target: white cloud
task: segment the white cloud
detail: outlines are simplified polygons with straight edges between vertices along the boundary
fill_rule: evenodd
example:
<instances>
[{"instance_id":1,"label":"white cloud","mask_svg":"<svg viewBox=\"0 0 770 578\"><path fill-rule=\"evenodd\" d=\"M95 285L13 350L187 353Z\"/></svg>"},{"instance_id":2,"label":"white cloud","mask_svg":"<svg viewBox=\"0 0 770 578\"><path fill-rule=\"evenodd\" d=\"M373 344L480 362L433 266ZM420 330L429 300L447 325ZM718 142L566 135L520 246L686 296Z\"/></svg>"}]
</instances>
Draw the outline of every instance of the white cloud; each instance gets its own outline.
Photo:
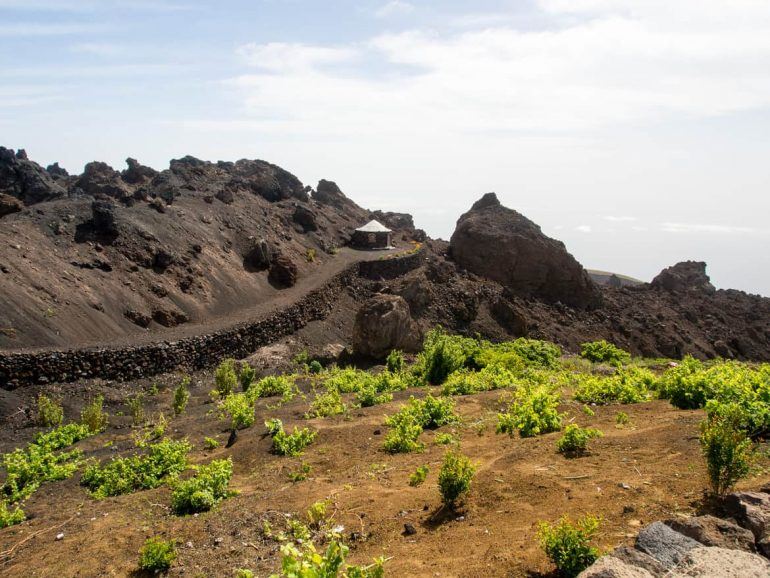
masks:
<instances>
[{"instance_id":1,"label":"white cloud","mask_svg":"<svg viewBox=\"0 0 770 578\"><path fill-rule=\"evenodd\" d=\"M576 227L575 226L575 231L577 231L583 233L591 233L593 228L589 225L580 225Z\"/></svg>"},{"instance_id":2,"label":"white cloud","mask_svg":"<svg viewBox=\"0 0 770 578\"><path fill-rule=\"evenodd\" d=\"M249 65L276 73L280 76L291 79L291 75L304 74L314 69L327 65L339 64L353 60L357 57L358 53L353 47L343 47L310 45L299 43L276 43L260 44L252 43L239 47L237 52Z\"/></svg>"},{"instance_id":3,"label":"white cloud","mask_svg":"<svg viewBox=\"0 0 770 578\"><path fill-rule=\"evenodd\" d=\"M743 227L727 225L707 224L684 223L678 222L666 222L661 224L661 229L663 232L676 233L690 233L745 234L752 234L766 232L749 227Z\"/></svg>"},{"instance_id":4,"label":"white cloud","mask_svg":"<svg viewBox=\"0 0 770 578\"><path fill-rule=\"evenodd\" d=\"M603 219L610 222L632 222L637 220L637 217L627 216L617 216L607 215L603 217Z\"/></svg>"},{"instance_id":5,"label":"white cloud","mask_svg":"<svg viewBox=\"0 0 770 578\"><path fill-rule=\"evenodd\" d=\"M387 18L389 17L408 14L414 11L414 5L403 0L391 0L383 5L378 9L376 10L375 15L379 18Z\"/></svg>"},{"instance_id":6,"label":"white cloud","mask_svg":"<svg viewBox=\"0 0 770 578\"><path fill-rule=\"evenodd\" d=\"M48 24L26 23L13 23L9 24L0 24L0 37L31 37L54 36L61 36L82 34L94 31L95 27L85 24Z\"/></svg>"}]
</instances>

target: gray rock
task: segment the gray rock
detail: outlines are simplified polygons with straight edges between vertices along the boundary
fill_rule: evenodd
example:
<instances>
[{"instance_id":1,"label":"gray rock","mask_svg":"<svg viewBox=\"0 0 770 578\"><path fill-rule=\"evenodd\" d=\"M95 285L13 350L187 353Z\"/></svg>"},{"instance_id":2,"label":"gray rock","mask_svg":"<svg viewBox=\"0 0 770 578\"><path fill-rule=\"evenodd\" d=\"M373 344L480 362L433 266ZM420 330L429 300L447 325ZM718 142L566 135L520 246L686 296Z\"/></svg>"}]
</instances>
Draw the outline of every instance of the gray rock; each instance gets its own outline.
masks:
<instances>
[{"instance_id":1,"label":"gray rock","mask_svg":"<svg viewBox=\"0 0 770 578\"><path fill-rule=\"evenodd\" d=\"M708 515L703 516L691 517L667 520L663 522L674 530L707 546L741 550L752 552L756 551L754 534L748 530L732 522Z\"/></svg>"},{"instance_id":2,"label":"gray rock","mask_svg":"<svg viewBox=\"0 0 770 578\"><path fill-rule=\"evenodd\" d=\"M299 224L305 232L314 231L318 229L315 213L308 208L302 205L297 205L293 214L293 221Z\"/></svg>"},{"instance_id":3,"label":"gray rock","mask_svg":"<svg viewBox=\"0 0 770 578\"><path fill-rule=\"evenodd\" d=\"M269 268L271 264L273 251L268 243L265 239L254 240L251 246L246 252L243 259L244 266L248 269L255 271L260 271Z\"/></svg>"},{"instance_id":4,"label":"gray rock","mask_svg":"<svg viewBox=\"0 0 770 578\"><path fill-rule=\"evenodd\" d=\"M677 565L686 555L690 550L702 546L698 542L675 531L661 522L655 522L642 530L636 538L636 548L650 555L667 568L671 568Z\"/></svg>"},{"instance_id":5,"label":"gray rock","mask_svg":"<svg viewBox=\"0 0 770 578\"><path fill-rule=\"evenodd\" d=\"M362 305L356 316L353 338L353 346L356 353L377 359L384 358L391 350L396 349L413 352L419 348L421 341L419 328L411 316L409 305L402 297L395 295L377 294Z\"/></svg>"},{"instance_id":6,"label":"gray rock","mask_svg":"<svg viewBox=\"0 0 770 578\"><path fill-rule=\"evenodd\" d=\"M654 576L662 576L667 571L665 567L654 558L647 554L636 549L626 546L616 548L610 555L611 556L618 559L628 565L635 566L646 570Z\"/></svg>"},{"instance_id":7,"label":"gray rock","mask_svg":"<svg viewBox=\"0 0 770 578\"><path fill-rule=\"evenodd\" d=\"M591 566L579 574L578 578L654 578L654 575L642 568L630 565L625 563L619 559L612 556L604 556Z\"/></svg>"},{"instance_id":8,"label":"gray rock","mask_svg":"<svg viewBox=\"0 0 770 578\"><path fill-rule=\"evenodd\" d=\"M770 494L758 492L735 492L724 497L723 506L726 513L733 518L742 526L751 531L758 542L770 531Z\"/></svg>"},{"instance_id":9,"label":"gray rock","mask_svg":"<svg viewBox=\"0 0 770 578\"><path fill-rule=\"evenodd\" d=\"M767 578L770 574L770 563L759 555L736 550L714 547L701 547L690 550L682 561L669 575L672 578Z\"/></svg>"}]
</instances>

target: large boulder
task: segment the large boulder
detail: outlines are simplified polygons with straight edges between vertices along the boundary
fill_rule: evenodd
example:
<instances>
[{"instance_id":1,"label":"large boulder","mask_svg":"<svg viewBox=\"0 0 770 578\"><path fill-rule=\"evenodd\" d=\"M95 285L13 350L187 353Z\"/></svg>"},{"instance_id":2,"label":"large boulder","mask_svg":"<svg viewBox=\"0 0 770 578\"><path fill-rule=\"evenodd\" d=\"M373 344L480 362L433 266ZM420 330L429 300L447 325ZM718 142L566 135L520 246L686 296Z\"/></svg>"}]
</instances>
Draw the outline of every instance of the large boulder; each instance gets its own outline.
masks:
<instances>
[{"instance_id":1,"label":"large boulder","mask_svg":"<svg viewBox=\"0 0 770 578\"><path fill-rule=\"evenodd\" d=\"M543 234L539 226L517 212L502 206L494 193L488 193L473 205L470 211L461 216L450 241L450 253L455 262L461 267L480 276L499 282L517 295L538 298L551 302L561 302L574 307L587 308L599 305L601 301L600 291L580 264L566 249L564 244Z\"/></svg>"},{"instance_id":2,"label":"large boulder","mask_svg":"<svg viewBox=\"0 0 770 578\"><path fill-rule=\"evenodd\" d=\"M353 346L356 353L376 359L382 359L393 349L411 352L417 351L421 343L421 337L419 328L411 316L409 306L403 298L397 295L381 294L376 294L362 305L356 316L353 337Z\"/></svg>"},{"instance_id":3,"label":"large boulder","mask_svg":"<svg viewBox=\"0 0 770 578\"><path fill-rule=\"evenodd\" d=\"M351 202L344 194L335 182L321 179L318 184L316 191L312 193L312 198L321 204L330 205L340 208Z\"/></svg>"},{"instance_id":4,"label":"large boulder","mask_svg":"<svg viewBox=\"0 0 770 578\"><path fill-rule=\"evenodd\" d=\"M705 546L709 546L755 552L755 538L751 531L741 527L735 523L713 516L706 515L700 516L678 518L667 520L664 523L676 531L699 542Z\"/></svg>"},{"instance_id":5,"label":"large boulder","mask_svg":"<svg viewBox=\"0 0 770 578\"><path fill-rule=\"evenodd\" d=\"M121 174L105 163L98 161L94 161L86 165L83 173L74 184L75 187L86 194L94 196L107 196L122 201L127 201L133 197L133 191L128 184L122 178Z\"/></svg>"},{"instance_id":6,"label":"large boulder","mask_svg":"<svg viewBox=\"0 0 770 578\"><path fill-rule=\"evenodd\" d=\"M56 182L48 172L35 162L29 160L23 149L17 152L0 146L0 192L18 199L28 205L63 197L67 194L66 189Z\"/></svg>"},{"instance_id":7,"label":"large boulder","mask_svg":"<svg viewBox=\"0 0 770 578\"><path fill-rule=\"evenodd\" d=\"M653 578L656 577L645 569L631 565L611 556L603 556L598 561L578 575L578 578Z\"/></svg>"},{"instance_id":8,"label":"large boulder","mask_svg":"<svg viewBox=\"0 0 770 578\"><path fill-rule=\"evenodd\" d=\"M107 237L116 237L120 234L116 214L116 207L112 201L100 199L92 202L91 208L92 212L92 225L94 233L100 236Z\"/></svg>"},{"instance_id":9,"label":"large boulder","mask_svg":"<svg viewBox=\"0 0 770 578\"><path fill-rule=\"evenodd\" d=\"M682 561L668 576L675 578L767 578L770 574L770 563L759 555L736 550L713 547L700 547L690 550Z\"/></svg>"},{"instance_id":10,"label":"large boulder","mask_svg":"<svg viewBox=\"0 0 770 578\"><path fill-rule=\"evenodd\" d=\"M275 285L282 287L291 287L295 285L298 277L298 269L295 263L288 257L284 255L279 255L273 260L269 270L268 279Z\"/></svg>"},{"instance_id":11,"label":"large boulder","mask_svg":"<svg viewBox=\"0 0 770 578\"><path fill-rule=\"evenodd\" d=\"M151 168L141 164L135 159L129 157L125 160L128 168L121 173L122 178L125 182L136 185L146 184L153 180L158 174L158 172Z\"/></svg>"},{"instance_id":12,"label":"large boulder","mask_svg":"<svg viewBox=\"0 0 770 578\"><path fill-rule=\"evenodd\" d=\"M706 262L686 261L675 264L665 269L653 279L651 286L655 288L675 293L679 292L694 291L709 293L716 291L714 287L710 282L710 278L706 273Z\"/></svg>"},{"instance_id":13,"label":"large boulder","mask_svg":"<svg viewBox=\"0 0 770 578\"><path fill-rule=\"evenodd\" d=\"M272 260L272 250L268 242L264 239L254 239L244 255L243 260L244 266L247 270L256 271L266 270L270 267Z\"/></svg>"},{"instance_id":14,"label":"large boulder","mask_svg":"<svg viewBox=\"0 0 770 578\"><path fill-rule=\"evenodd\" d=\"M315 213L310 209L302 205L297 205L293 214L293 221L301 226L304 232L314 231L318 230L318 226Z\"/></svg>"},{"instance_id":15,"label":"large boulder","mask_svg":"<svg viewBox=\"0 0 770 578\"><path fill-rule=\"evenodd\" d=\"M733 518L743 527L751 531L754 536L758 551L770 558L770 494L763 492L736 492L724 497L723 506L725 513Z\"/></svg>"},{"instance_id":16,"label":"large boulder","mask_svg":"<svg viewBox=\"0 0 770 578\"><path fill-rule=\"evenodd\" d=\"M654 522L642 530L637 537L635 547L653 558L669 569L677 565L687 554L692 549L701 547L700 543L677 532L661 522Z\"/></svg>"},{"instance_id":17,"label":"large boulder","mask_svg":"<svg viewBox=\"0 0 770 578\"><path fill-rule=\"evenodd\" d=\"M0 217L17 212L19 212L23 209L24 205L18 198L4 193L0 193Z\"/></svg>"}]
</instances>

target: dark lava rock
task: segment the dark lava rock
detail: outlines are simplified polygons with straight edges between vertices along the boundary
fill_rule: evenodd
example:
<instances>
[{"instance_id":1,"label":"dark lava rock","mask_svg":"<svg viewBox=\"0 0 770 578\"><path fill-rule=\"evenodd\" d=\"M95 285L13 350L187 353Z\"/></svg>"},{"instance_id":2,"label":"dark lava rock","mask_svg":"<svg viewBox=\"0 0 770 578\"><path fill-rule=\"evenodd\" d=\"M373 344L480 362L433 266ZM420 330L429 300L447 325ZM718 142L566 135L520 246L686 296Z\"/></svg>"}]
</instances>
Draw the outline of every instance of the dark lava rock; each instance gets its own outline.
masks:
<instances>
[{"instance_id":1,"label":"dark lava rock","mask_svg":"<svg viewBox=\"0 0 770 578\"><path fill-rule=\"evenodd\" d=\"M687 261L678 263L665 269L652 280L651 287L671 292L699 291L709 293L713 293L715 289L706 273L706 262Z\"/></svg>"},{"instance_id":2,"label":"dark lava rock","mask_svg":"<svg viewBox=\"0 0 770 578\"><path fill-rule=\"evenodd\" d=\"M17 198L27 205L64 197L67 193L64 187L57 183L48 172L36 163L27 159L26 154L21 150L19 155L12 150L0 146L0 192Z\"/></svg>"},{"instance_id":3,"label":"dark lava rock","mask_svg":"<svg viewBox=\"0 0 770 578\"><path fill-rule=\"evenodd\" d=\"M527 335L527 320L524 314L520 311L509 301L502 296L500 296L491 304L490 311L493 317L507 332L516 337L522 337Z\"/></svg>"},{"instance_id":4,"label":"dark lava rock","mask_svg":"<svg viewBox=\"0 0 770 578\"><path fill-rule=\"evenodd\" d=\"M104 195L121 201L126 202L133 198L133 191L122 178L120 174L104 162L94 161L86 165L83 173L74 184L76 188L80 189L83 193L94 196Z\"/></svg>"},{"instance_id":5,"label":"dark lava rock","mask_svg":"<svg viewBox=\"0 0 770 578\"><path fill-rule=\"evenodd\" d=\"M177 260L175 255L170 252L166 250L161 248L156 251L153 258L153 263L152 265L155 270L160 272L164 271L174 264Z\"/></svg>"},{"instance_id":6,"label":"dark lava rock","mask_svg":"<svg viewBox=\"0 0 770 578\"><path fill-rule=\"evenodd\" d=\"M351 202L340 189L335 182L322 179L319 182L316 191L312 194L312 198L316 201L322 204L331 205L340 208Z\"/></svg>"},{"instance_id":7,"label":"dark lava rock","mask_svg":"<svg viewBox=\"0 0 770 578\"><path fill-rule=\"evenodd\" d=\"M371 218L379 222L394 231L413 231L415 227L412 215L407 213L387 212L378 210L371 212Z\"/></svg>"},{"instance_id":8,"label":"dark lava rock","mask_svg":"<svg viewBox=\"0 0 770 578\"><path fill-rule=\"evenodd\" d=\"M417 531L413 525L409 523L405 523L404 526L403 536L410 536L414 535L418 532Z\"/></svg>"},{"instance_id":9,"label":"dark lava rock","mask_svg":"<svg viewBox=\"0 0 770 578\"><path fill-rule=\"evenodd\" d=\"M174 327L189 321L188 315L180 311L170 310L155 310L152 315L153 320L165 327Z\"/></svg>"},{"instance_id":10,"label":"dark lava rock","mask_svg":"<svg viewBox=\"0 0 770 578\"><path fill-rule=\"evenodd\" d=\"M58 162L54 162L46 167L46 171L52 176L56 178L57 177L65 178L69 176L68 171L62 167L60 167Z\"/></svg>"},{"instance_id":11,"label":"dark lava rock","mask_svg":"<svg viewBox=\"0 0 770 578\"><path fill-rule=\"evenodd\" d=\"M674 530L707 546L711 546L755 552L755 538L751 531L741 527L732 522L708 515L667 520L663 522Z\"/></svg>"},{"instance_id":12,"label":"dark lava rock","mask_svg":"<svg viewBox=\"0 0 770 578\"><path fill-rule=\"evenodd\" d=\"M636 548L654 558L667 568L673 568L684 558L689 551L700 546L698 542L677 532L661 522L654 522L642 530L636 538Z\"/></svg>"},{"instance_id":13,"label":"dark lava rock","mask_svg":"<svg viewBox=\"0 0 770 578\"><path fill-rule=\"evenodd\" d=\"M4 193L0 193L0 217L17 212L19 212L23 209L24 205L18 198Z\"/></svg>"},{"instance_id":14,"label":"dark lava rock","mask_svg":"<svg viewBox=\"0 0 770 578\"><path fill-rule=\"evenodd\" d=\"M270 266L268 278L273 284L283 287L290 287L295 285L298 275L298 269L296 265L291 259L284 255L278 255L273 261Z\"/></svg>"},{"instance_id":15,"label":"dark lava rock","mask_svg":"<svg viewBox=\"0 0 770 578\"><path fill-rule=\"evenodd\" d=\"M92 224L94 232L98 235L109 237L118 237L119 231L116 215L116 208L113 202L106 200L94 200L91 205L92 215Z\"/></svg>"},{"instance_id":16,"label":"dark lava rock","mask_svg":"<svg viewBox=\"0 0 770 578\"><path fill-rule=\"evenodd\" d=\"M226 204L232 204L235 198L233 192L229 189L222 189L216 193L215 197L222 202Z\"/></svg>"},{"instance_id":17,"label":"dark lava rock","mask_svg":"<svg viewBox=\"0 0 770 578\"><path fill-rule=\"evenodd\" d=\"M136 185L148 183L154 179L158 174L158 172L151 168L140 164L137 160L129 157L125 160L128 168L121 173L122 178L125 182Z\"/></svg>"},{"instance_id":18,"label":"dark lava rock","mask_svg":"<svg viewBox=\"0 0 770 578\"><path fill-rule=\"evenodd\" d=\"M293 220L301 226L305 232L318 230L318 226L315 213L308 208L302 205L297 205L293 214Z\"/></svg>"},{"instance_id":19,"label":"dark lava rock","mask_svg":"<svg viewBox=\"0 0 770 578\"><path fill-rule=\"evenodd\" d=\"M269 268L272 261L272 250L268 242L265 239L253 240L251 247L247 251L243 258L244 267L252 271L261 271Z\"/></svg>"},{"instance_id":20,"label":"dark lava rock","mask_svg":"<svg viewBox=\"0 0 770 578\"><path fill-rule=\"evenodd\" d=\"M353 337L353 346L356 353L376 359L381 359L388 355L391 350L396 349L409 352L413 352L419 349L421 342L420 330L417 324L412 318L408 303L401 296L384 294L376 294L362 305L356 316Z\"/></svg>"},{"instance_id":21,"label":"dark lava rock","mask_svg":"<svg viewBox=\"0 0 770 578\"><path fill-rule=\"evenodd\" d=\"M601 304L601 293L584 269L566 249L564 244L543 234L539 226L517 212L502 206L494 193L488 193L473 205L470 211L461 216L450 242L450 252L453 259L458 265L473 273L501 283L515 294L528 297L535 297L552 302L558 301L577 308L591 308Z\"/></svg>"},{"instance_id":22,"label":"dark lava rock","mask_svg":"<svg viewBox=\"0 0 770 578\"><path fill-rule=\"evenodd\" d=\"M129 309L124 312L124 316L130 321L138 326L143 328L147 328L152 320L153 319L149 316L133 309Z\"/></svg>"}]
</instances>

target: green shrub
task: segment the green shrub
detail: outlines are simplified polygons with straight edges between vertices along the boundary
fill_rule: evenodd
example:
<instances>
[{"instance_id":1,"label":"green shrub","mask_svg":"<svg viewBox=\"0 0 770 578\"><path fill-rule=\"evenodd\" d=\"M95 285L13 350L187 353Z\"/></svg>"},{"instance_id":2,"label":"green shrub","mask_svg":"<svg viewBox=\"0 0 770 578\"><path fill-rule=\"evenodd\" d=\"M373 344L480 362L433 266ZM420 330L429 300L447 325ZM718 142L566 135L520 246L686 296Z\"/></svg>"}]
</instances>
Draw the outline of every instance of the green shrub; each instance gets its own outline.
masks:
<instances>
[{"instance_id":1,"label":"green shrub","mask_svg":"<svg viewBox=\"0 0 770 578\"><path fill-rule=\"evenodd\" d=\"M753 444L741 428L743 413L742 408L734 404L710 405L707 419L701 425L700 445L707 465L708 475L713 493L719 496L723 495L739 481L750 473L754 457Z\"/></svg>"},{"instance_id":2,"label":"green shrub","mask_svg":"<svg viewBox=\"0 0 770 578\"><path fill-rule=\"evenodd\" d=\"M247 392L252 385L256 376L256 371L252 368L248 362L243 362L240 368L240 372L238 377L240 384L242 392Z\"/></svg>"},{"instance_id":3,"label":"green shrub","mask_svg":"<svg viewBox=\"0 0 770 578\"><path fill-rule=\"evenodd\" d=\"M367 387L375 380L374 376L365 371L354 368L346 368L342 369L334 368L328 372L323 384L325 389L330 392L335 391L342 394L358 392Z\"/></svg>"},{"instance_id":4,"label":"green shrub","mask_svg":"<svg viewBox=\"0 0 770 578\"><path fill-rule=\"evenodd\" d=\"M619 365L630 362L630 354L624 350L605 340L598 340L598 341L583 343L581 346L581 357L595 363L606 363L614 365Z\"/></svg>"},{"instance_id":5,"label":"green shrub","mask_svg":"<svg viewBox=\"0 0 770 578\"><path fill-rule=\"evenodd\" d=\"M450 451L445 454L438 478L438 484L444 505L448 507L453 508L461 497L469 492L472 480L476 472L476 468L466 456L452 451Z\"/></svg>"},{"instance_id":6,"label":"green shrub","mask_svg":"<svg viewBox=\"0 0 770 578\"><path fill-rule=\"evenodd\" d=\"M452 434L446 433L438 433L435 438L435 443L441 445L448 445L456 442L455 438Z\"/></svg>"},{"instance_id":7,"label":"green shrub","mask_svg":"<svg viewBox=\"0 0 770 578\"><path fill-rule=\"evenodd\" d=\"M18 506L11 509L4 499L0 499L0 529L4 528L23 522L25 519L25 514Z\"/></svg>"},{"instance_id":8,"label":"green shrub","mask_svg":"<svg viewBox=\"0 0 770 578\"><path fill-rule=\"evenodd\" d=\"M309 412L304 415L308 419L320 417L328 417L345 413L347 410L347 405L343 402L339 391L335 390L331 390L321 394L317 394L310 406Z\"/></svg>"},{"instance_id":9,"label":"green shrub","mask_svg":"<svg viewBox=\"0 0 770 578\"><path fill-rule=\"evenodd\" d=\"M307 428L298 429L296 426L291 434L287 434L284 429L282 422L278 419L272 419L265 422L265 425L272 438L273 444L273 452L279 455L286 456L298 456L302 454L305 448L313 442L317 436L317 432L314 432Z\"/></svg>"},{"instance_id":10,"label":"green shrub","mask_svg":"<svg viewBox=\"0 0 770 578\"><path fill-rule=\"evenodd\" d=\"M281 573L270 578L384 578L384 558L376 559L372 565L366 566L352 566L345 563L349 549L346 545L336 540L332 540L324 552L319 553L312 542L304 542L300 549L292 544L284 544L281 548Z\"/></svg>"},{"instance_id":11,"label":"green shrub","mask_svg":"<svg viewBox=\"0 0 770 578\"><path fill-rule=\"evenodd\" d=\"M323 367L319 361L315 360L312 360L308 365L308 369L309 373L314 374L319 374L323 371Z\"/></svg>"},{"instance_id":12,"label":"green shrub","mask_svg":"<svg viewBox=\"0 0 770 578\"><path fill-rule=\"evenodd\" d=\"M234 392L238 383L235 360L228 358L221 362L215 371L215 388L212 392L212 396L223 398Z\"/></svg>"},{"instance_id":13,"label":"green shrub","mask_svg":"<svg viewBox=\"0 0 770 578\"><path fill-rule=\"evenodd\" d=\"M103 403L104 399L102 395L99 395L85 406L81 413L80 423L88 427L91 434L96 434L107 428L109 415L103 409Z\"/></svg>"},{"instance_id":14,"label":"green shrub","mask_svg":"<svg viewBox=\"0 0 770 578\"><path fill-rule=\"evenodd\" d=\"M84 470L81 482L95 498L102 498L130 493L141 490L150 489L160 486L167 478L175 476L184 471L187 465L187 456L192 446L185 440L179 441L163 440L148 446L146 454L113 459L104 465L91 465Z\"/></svg>"},{"instance_id":15,"label":"green shrub","mask_svg":"<svg viewBox=\"0 0 770 578\"><path fill-rule=\"evenodd\" d=\"M303 462L300 466L296 471L291 471L287 474L291 482L298 482L306 480L312 470L312 466L309 464Z\"/></svg>"},{"instance_id":16,"label":"green shrub","mask_svg":"<svg viewBox=\"0 0 770 578\"><path fill-rule=\"evenodd\" d=\"M78 449L66 452L59 451L91 435L88 426L77 424L69 424L45 433L41 433L24 449L18 448L0 458L6 473L5 481L0 488L4 500L11 504L27 498L45 482L65 479L71 476L79 466L82 453Z\"/></svg>"},{"instance_id":17,"label":"green shrub","mask_svg":"<svg viewBox=\"0 0 770 578\"><path fill-rule=\"evenodd\" d=\"M188 403L190 395L188 388L191 380L189 376L184 376L174 392L173 403L173 410L175 416L181 415L184 411Z\"/></svg>"},{"instance_id":18,"label":"green shrub","mask_svg":"<svg viewBox=\"0 0 770 578\"><path fill-rule=\"evenodd\" d=\"M556 369L559 365L559 359L562 353L561 348L557 345L546 341L524 338L519 338L509 344L510 350L515 353L525 361L526 365L547 369Z\"/></svg>"},{"instance_id":19,"label":"green shrub","mask_svg":"<svg viewBox=\"0 0 770 578\"><path fill-rule=\"evenodd\" d=\"M530 437L560 430L562 423L562 415L558 413L559 394L545 386L536 386L519 390L515 393L514 402L505 413L498 414L497 433L507 433L512 436L517 430L521 437Z\"/></svg>"},{"instance_id":20,"label":"green shrub","mask_svg":"<svg viewBox=\"0 0 770 578\"><path fill-rule=\"evenodd\" d=\"M416 487L421 485L424 483L429 472L429 468L428 465L422 465L417 468L409 477L409 486Z\"/></svg>"},{"instance_id":21,"label":"green shrub","mask_svg":"<svg viewBox=\"0 0 770 578\"><path fill-rule=\"evenodd\" d=\"M424 428L440 427L457 421L458 417L454 412L454 402L449 398L436 398L429 394L422 400L411 397L407 405L403 406L397 413L386 419L386 425L392 428L384 439L384 448L390 453L405 453L422 450L423 446L418 439Z\"/></svg>"},{"instance_id":22,"label":"green shrub","mask_svg":"<svg viewBox=\"0 0 770 578\"><path fill-rule=\"evenodd\" d=\"M460 370L450 375L443 385L442 390L442 395L466 395L486 391L498 389L515 385L519 382L513 372L500 365L488 365L477 372L466 369Z\"/></svg>"},{"instance_id":23,"label":"green shrub","mask_svg":"<svg viewBox=\"0 0 770 578\"><path fill-rule=\"evenodd\" d=\"M207 450L212 450L218 448L220 445L219 441L213 438L209 437L205 437L204 440L204 449Z\"/></svg>"},{"instance_id":24,"label":"green shrub","mask_svg":"<svg viewBox=\"0 0 770 578\"><path fill-rule=\"evenodd\" d=\"M360 407L370 407L384 403L390 402L393 398L393 394L388 391L382 392L378 391L377 384L371 381L368 385L355 394L356 401Z\"/></svg>"},{"instance_id":25,"label":"green shrub","mask_svg":"<svg viewBox=\"0 0 770 578\"><path fill-rule=\"evenodd\" d=\"M255 578L254 574L251 570L247 569L237 569L236 571L235 578Z\"/></svg>"},{"instance_id":26,"label":"green shrub","mask_svg":"<svg viewBox=\"0 0 770 578\"><path fill-rule=\"evenodd\" d=\"M383 444L384 449L391 453L409 453L415 451L421 451L424 446L417 440L424 429L418 424L408 420L402 420L395 423L388 432L385 437Z\"/></svg>"},{"instance_id":27,"label":"green shrub","mask_svg":"<svg viewBox=\"0 0 770 578\"><path fill-rule=\"evenodd\" d=\"M56 427L62 424L63 418L63 409L61 404L43 394L39 394L37 402L37 424L43 427Z\"/></svg>"},{"instance_id":28,"label":"green shrub","mask_svg":"<svg viewBox=\"0 0 770 578\"><path fill-rule=\"evenodd\" d=\"M583 455L586 451L589 440L603 435L601 431L591 428L582 428L576 424L569 424L565 429L563 436L557 441L557 448L559 452L569 456L576 456Z\"/></svg>"},{"instance_id":29,"label":"green shrub","mask_svg":"<svg viewBox=\"0 0 770 578\"><path fill-rule=\"evenodd\" d=\"M574 395L575 399L584 403L593 403L601 405L617 402L624 404L637 403L648 400L650 396L650 389L655 385L655 376L649 370L631 367L627 367L608 377L604 377L586 374L579 374L572 377L578 382Z\"/></svg>"},{"instance_id":30,"label":"green shrub","mask_svg":"<svg viewBox=\"0 0 770 578\"><path fill-rule=\"evenodd\" d=\"M195 476L178 483L175 487L172 494L172 511L178 515L184 515L207 511L213 508L216 504L230 496L228 487L232 474L232 462L230 458L221 460L214 460L209 464L199 467Z\"/></svg>"},{"instance_id":31,"label":"green shrub","mask_svg":"<svg viewBox=\"0 0 770 578\"><path fill-rule=\"evenodd\" d=\"M163 540L160 536L146 540L140 552L139 568L143 570L157 573L164 572L170 569L177 556L175 540Z\"/></svg>"},{"instance_id":32,"label":"green shrub","mask_svg":"<svg viewBox=\"0 0 770 578\"><path fill-rule=\"evenodd\" d=\"M451 336L447 334L440 328L436 328L428 333L423 344L423 351L418 358L418 365L423 376L428 383L439 385L445 381L449 375L465 366L472 363L473 358L480 348L479 343L475 340L458 336Z\"/></svg>"},{"instance_id":33,"label":"green shrub","mask_svg":"<svg viewBox=\"0 0 770 578\"><path fill-rule=\"evenodd\" d=\"M555 564L561 575L570 578L576 577L581 572L595 562L599 555L599 551L595 547L591 546L591 542L599 528L599 520L592 516L586 516L573 525L566 515L556 524L552 525L541 521L538 533L538 537L541 545L549 559Z\"/></svg>"},{"instance_id":34,"label":"green shrub","mask_svg":"<svg viewBox=\"0 0 770 578\"><path fill-rule=\"evenodd\" d=\"M142 425L144 422L144 415L145 417L143 402L144 404L144 394L139 393L128 399L127 404L135 426Z\"/></svg>"},{"instance_id":35,"label":"green shrub","mask_svg":"<svg viewBox=\"0 0 770 578\"><path fill-rule=\"evenodd\" d=\"M616 419L615 419L617 427L618 426L623 426L629 424L630 420L628 415L626 413L622 412L618 412L616 415Z\"/></svg>"},{"instance_id":36,"label":"green shrub","mask_svg":"<svg viewBox=\"0 0 770 578\"><path fill-rule=\"evenodd\" d=\"M294 395L296 389L293 378L285 376L268 376L252 384L247 393L252 400L259 398L266 398L281 395L284 401L289 401Z\"/></svg>"},{"instance_id":37,"label":"green shrub","mask_svg":"<svg viewBox=\"0 0 770 578\"><path fill-rule=\"evenodd\" d=\"M389 354L386 359L386 367L389 372L394 373L398 373L402 371L404 366L404 358L403 354L400 350L394 349Z\"/></svg>"},{"instance_id":38,"label":"green shrub","mask_svg":"<svg viewBox=\"0 0 770 578\"><path fill-rule=\"evenodd\" d=\"M243 393L233 393L224 398L219 405L219 419L230 419L230 426L232 430L236 430L250 427L254 424L255 418L255 409L247 394Z\"/></svg>"}]
</instances>

